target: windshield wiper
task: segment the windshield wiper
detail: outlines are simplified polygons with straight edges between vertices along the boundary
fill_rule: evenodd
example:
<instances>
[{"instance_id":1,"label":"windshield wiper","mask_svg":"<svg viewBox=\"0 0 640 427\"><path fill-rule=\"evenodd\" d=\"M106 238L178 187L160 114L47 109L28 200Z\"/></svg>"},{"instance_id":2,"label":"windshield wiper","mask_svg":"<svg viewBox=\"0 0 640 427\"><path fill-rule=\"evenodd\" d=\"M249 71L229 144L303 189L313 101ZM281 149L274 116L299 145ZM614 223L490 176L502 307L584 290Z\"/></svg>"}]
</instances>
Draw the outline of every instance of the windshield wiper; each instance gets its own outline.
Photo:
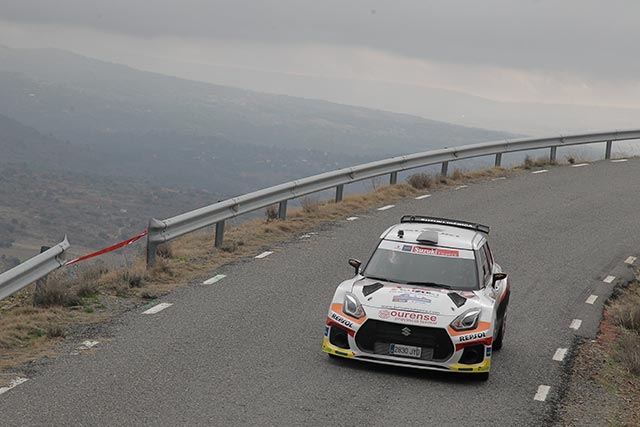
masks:
<instances>
[{"instance_id":1,"label":"windshield wiper","mask_svg":"<svg viewBox=\"0 0 640 427\"><path fill-rule=\"evenodd\" d=\"M365 278L373 280L384 281L394 283L405 283L394 280L386 278L379 277L373 276L364 276Z\"/></svg>"},{"instance_id":2,"label":"windshield wiper","mask_svg":"<svg viewBox=\"0 0 640 427\"><path fill-rule=\"evenodd\" d=\"M405 284L411 285L415 285L426 286L442 288L447 289L451 289L453 288L449 285L431 282L408 282Z\"/></svg>"}]
</instances>

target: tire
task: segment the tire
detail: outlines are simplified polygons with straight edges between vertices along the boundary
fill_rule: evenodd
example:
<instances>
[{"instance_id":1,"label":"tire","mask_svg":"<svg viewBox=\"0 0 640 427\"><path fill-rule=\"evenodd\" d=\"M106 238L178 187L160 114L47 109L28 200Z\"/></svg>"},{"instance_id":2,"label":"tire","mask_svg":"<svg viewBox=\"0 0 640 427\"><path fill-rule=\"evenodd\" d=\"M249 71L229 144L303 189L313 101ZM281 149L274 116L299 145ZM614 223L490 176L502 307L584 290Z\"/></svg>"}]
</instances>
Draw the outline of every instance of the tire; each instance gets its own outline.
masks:
<instances>
[{"instance_id":1,"label":"tire","mask_svg":"<svg viewBox=\"0 0 640 427\"><path fill-rule=\"evenodd\" d=\"M485 382L489 379L489 372L484 372L482 373L474 374L474 376L478 381Z\"/></svg>"},{"instance_id":2,"label":"tire","mask_svg":"<svg viewBox=\"0 0 640 427\"><path fill-rule=\"evenodd\" d=\"M493 342L492 346L494 351L498 351L503 347L503 343L505 331L507 316L506 311L503 316L503 317L497 337Z\"/></svg>"}]
</instances>

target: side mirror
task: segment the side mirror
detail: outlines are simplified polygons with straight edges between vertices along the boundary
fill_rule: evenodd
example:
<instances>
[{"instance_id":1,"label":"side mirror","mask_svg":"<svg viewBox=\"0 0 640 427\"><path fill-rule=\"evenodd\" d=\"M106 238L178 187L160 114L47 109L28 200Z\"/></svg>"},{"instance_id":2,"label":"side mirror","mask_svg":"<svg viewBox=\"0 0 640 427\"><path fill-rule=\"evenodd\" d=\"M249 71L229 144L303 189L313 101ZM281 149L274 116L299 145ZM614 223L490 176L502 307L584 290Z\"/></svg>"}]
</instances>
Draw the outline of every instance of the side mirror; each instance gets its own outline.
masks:
<instances>
[{"instance_id":1,"label":"side mirror","mask_svg":"<svg viewBox=\"0 0 640 427\"><path fill-rule=\"evenodd\" d=\"M494 274L493 275L493 279L492 286L495 287L496 283L507 278L507 274L505 273L496 273Z\"/></svg>"},{"instance_id":2,"label":"side mirror","mask_svg":"<svg viewBox=\"0 0 640 427\"><path fill-rule=\"evenodd\" d=\"M349 265L351 265L355 270L355 274L358 274L360 270L361 264L362 264L361 261L351 258L353 259L349 259Z\"/></svg>"}]
</instances>

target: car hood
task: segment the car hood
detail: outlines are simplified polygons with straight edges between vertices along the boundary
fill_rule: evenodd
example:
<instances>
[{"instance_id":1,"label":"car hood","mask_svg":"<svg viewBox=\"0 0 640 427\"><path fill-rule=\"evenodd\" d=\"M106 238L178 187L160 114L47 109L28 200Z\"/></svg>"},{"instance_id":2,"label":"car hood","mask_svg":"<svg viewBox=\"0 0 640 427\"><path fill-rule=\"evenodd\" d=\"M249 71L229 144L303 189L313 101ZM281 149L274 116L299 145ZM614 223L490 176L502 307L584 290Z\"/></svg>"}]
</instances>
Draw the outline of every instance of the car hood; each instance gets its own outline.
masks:
<instances>
[{"instance_id":1,"label":"car hood","mask_svg":"<svg viewBox=\"0 0 640 427\"><path fill-rule=\"evenodd\" d=\"M411 285L404 285L362 278L353 282L352 292L356 295L365 309L372 307L383 314L379 317L384 317L385 310L398 310L409 312L423 313L444 316L454 316L470 308L480 305L480 297L473 291L456 291L434 287Z\"/></svg>"}]
</instances>

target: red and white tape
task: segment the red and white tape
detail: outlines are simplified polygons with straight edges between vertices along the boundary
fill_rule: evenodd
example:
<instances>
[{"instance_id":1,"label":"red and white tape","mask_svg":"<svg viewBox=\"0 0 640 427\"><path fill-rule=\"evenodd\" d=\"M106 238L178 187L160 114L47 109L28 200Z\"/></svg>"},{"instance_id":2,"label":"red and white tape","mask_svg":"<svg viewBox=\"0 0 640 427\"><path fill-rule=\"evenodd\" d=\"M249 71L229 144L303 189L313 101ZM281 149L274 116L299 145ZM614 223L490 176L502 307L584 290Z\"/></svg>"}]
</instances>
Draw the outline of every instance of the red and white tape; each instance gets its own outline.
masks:
<instances>
[{"instance_id":1,"label":"red and white tape","mask_svg":"<svg viewBox=\"0 0 640 427\"><path fill-rule=\"evenodd\" d=\"M145 230L141 234L101 250L85 255L84 256L67 261L64 265L70 265L82 261L114 251L121 248L132 244L146 236L148 232Z\"/></svg>"}]
</instances>

